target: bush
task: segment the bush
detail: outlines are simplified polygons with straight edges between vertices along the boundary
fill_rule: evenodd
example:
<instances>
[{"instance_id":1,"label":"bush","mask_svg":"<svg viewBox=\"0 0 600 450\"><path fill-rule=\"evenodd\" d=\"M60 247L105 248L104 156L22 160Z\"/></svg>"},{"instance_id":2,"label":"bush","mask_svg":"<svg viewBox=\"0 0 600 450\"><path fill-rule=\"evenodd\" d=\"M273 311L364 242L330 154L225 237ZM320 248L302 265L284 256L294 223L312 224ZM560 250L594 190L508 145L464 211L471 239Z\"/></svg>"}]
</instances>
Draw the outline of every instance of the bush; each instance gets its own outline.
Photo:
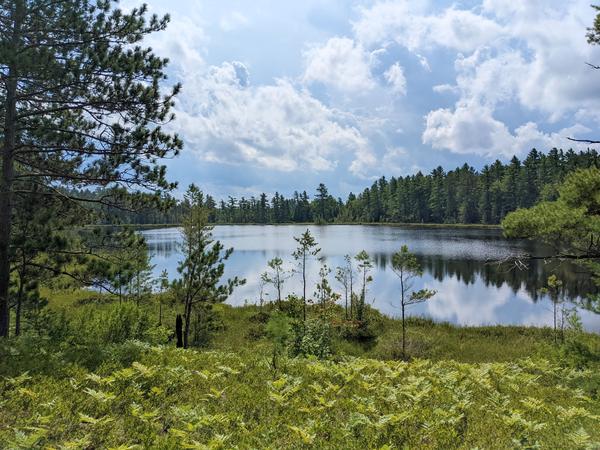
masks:
<instances>
[{"instance_id":1,"label":"bush","mask_svg":"<svg viewBox=\"0 0 600 450\"><path fill-rule=\"evenodd\" d=\"M364 311L364 316L363 320L344 321L340 326L340 333L345 339L352 340L363 343L372 343L374 344L378 336L381 335L384 329L383 316L377 311L372 308L367 306Z\"/></svg>"},{"instance_id":2,"label":"bush","mask_svg":"<svg viewBox=\"0 0 600 450\"><path fill-rule=\"evenodd\" d=\"M249 317L249 321L252 322L260 324L265 324L269 321L270 317L271 316L267 313L263 311L258 311L258 312Z\"/></svg>"},{"instance_id":3,"label":"bush","mask_svg":"<svg viewBox=\"0 0 600 450\"><path fill-rule=\"evenodd\" d=\"M264 338L267 334L266 329L265 331L265 326L261 324L259 324L249 328L248 332L246 334L246 338L252 341L256 341Z\"/></svg>"},{"instance_id":4,"label":"bush","mask_svg":"<svg viewBox=\"0 0 600 450\"><path fill-rule=\"evenodd\" d=\"M275 312L271 317L265 328L266 333L273 343L272 364L273 369L277 370L279 358L284 355L290 336L291 329L290 328L290 319L284 314L280 312Z\"/></svg>"},{"instance_id":5,"label":"bush","mask_svg":"<svg viewBox=\"0 0 600 450\"><path fill-rule=\"evenodd\" d=\"M126 303L127 304L117 305L109 310L98 323L100 325L99 330L99 336L103 342L112 343L121 343L131 339L135 339L142 340L146 332L150 327L150 321L147 315L134 304ZM106 326L101 325L105 320Z\"/></svg>"},{"instance_id":6,"label":"bush","mask_svg":"<svg viewBox=\"0 0 600 450\"><path fill-rule=\"evenodd\" d=\"M148 343L154 345L159 345L168 343L173 331L165 326L160 325L149 328L145 331L143 340Z\"/></svg>"},{"instance_id":7,"label":"bush","mask_svg":"<svg viewBox=\"0 0 600 450\"><path fill-rule=\"evenodd\" d=\"M330 357L332 353L332 335L331 325L327 322L320 319L309 319L304 322L298 321L293 322L292 326L293 334L293 340L290 352L292 356L314 356L320 359L324 359Z\"/></svg>"},{"instance_id":8,"label":"bush","mask_svg":"<svg viewBox=\"0 0 600 450\"><path fill-rule=\"evenodd\" d=\"M281 312L292 318L301 319L303 312L303 303L302 299L294 295L289 295L286 300L279 305L278 306Z\"/></svg>"},{"instance_id":9,"label":"bush","mask_svg":"<svg viewBox=\"0 0 600 450\"><path fill-rule=\"evenodd\" d=\"M224 330L225 325L219 312L214 309L211 304L200 304L195 307L195 318L192 319L190 338L190 342L192 346L201 347L205 347L209 345L215 332Z\"/></svg>"}]
</instances>

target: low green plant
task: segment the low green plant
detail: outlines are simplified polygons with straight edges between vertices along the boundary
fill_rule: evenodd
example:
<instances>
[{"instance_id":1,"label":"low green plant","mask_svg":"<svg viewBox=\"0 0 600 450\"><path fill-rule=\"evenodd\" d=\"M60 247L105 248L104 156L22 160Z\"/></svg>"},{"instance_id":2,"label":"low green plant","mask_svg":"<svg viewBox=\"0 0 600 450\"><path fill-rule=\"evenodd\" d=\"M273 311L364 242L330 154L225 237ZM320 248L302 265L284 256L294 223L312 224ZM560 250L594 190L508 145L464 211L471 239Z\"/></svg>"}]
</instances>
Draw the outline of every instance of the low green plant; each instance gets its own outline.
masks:
<instances>
[{"instance_id":1,"label":"low green plant","mask_svg":"<svg viewBox=\"0 0 600 450\"><path fill-rule=\"evenodd\" d=\"M410 362L349 358L338 361L298 358L289 359L274 377L271 365L251 352L194 351L151 345L137 341L109 345L105 362L92 371L77 365L65 366L61 371L0 373L0 443L7 449L94 448L317 448L372 449L411 448L427 449L492 448L529 448L592 449L600 446L600 399L597 392L599 378L598 371L565 367L542 358L525 358L509 362L469 364L448 360L438 362L415 359ZM32 352L23 356L31 358L39 350L31 348L18 350ZM48 353L48 359L61 357Z\"/></svg>"},{"instance_id":2,"label":"low green plant","mask_svg":"<svg viewBox=\"0 0 600 450\"><path fill-rule=\"evenodd\" d=\"M290 349L291 356L314 356L320 359L324 359L330 357L332 353L332 329L329 322L320 318L310 318L305 321L296 321L292 322L293 337Z\"/></svg>"},{"instance_id":3,"label":"low green plant","mask_svg":"<svg viewBox=\"0 0 600 450\"><path fill-rule=\"evenodd\" d=\"M291 320L288 316L280 312L274 312L270 318L266 326L266 333L273 345L271 363L274 370L277 370L279 366L279 361L286 353L288 343L290 339L291 332L291 328L290 324Z\"/></svg>"}]
</instances>

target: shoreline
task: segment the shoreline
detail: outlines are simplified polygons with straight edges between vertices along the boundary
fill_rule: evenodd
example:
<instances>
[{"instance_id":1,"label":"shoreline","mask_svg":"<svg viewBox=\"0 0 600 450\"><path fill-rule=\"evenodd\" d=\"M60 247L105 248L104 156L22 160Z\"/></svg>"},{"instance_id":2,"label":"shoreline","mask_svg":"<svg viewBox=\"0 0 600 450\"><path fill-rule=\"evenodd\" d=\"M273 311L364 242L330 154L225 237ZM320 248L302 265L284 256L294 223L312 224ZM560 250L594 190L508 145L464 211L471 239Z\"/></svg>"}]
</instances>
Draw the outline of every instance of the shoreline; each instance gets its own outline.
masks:
<instances>
[{"instance_id":1,"label":"shoreline","mask_svg":"<svg viewBox=\"0 0 600 450\"><path fill-rule=\"evenodd\" d=\"M312 222L286 222L284 223L210 223L209 226L290 226L294 225L301 226L353 226L351 225L364 226L383 227L387 226L401 228L445 229L470 229L493 230L502 230L502 225L488 224L433 223L408 223L386 222L336 222L320 224ZM95 225L89 225L90 228L98 227L102 228L107 227L129 227L137 229L151 229L174 228L181 227L181 224L99 224Z\"/></svg>"}]
</instances>

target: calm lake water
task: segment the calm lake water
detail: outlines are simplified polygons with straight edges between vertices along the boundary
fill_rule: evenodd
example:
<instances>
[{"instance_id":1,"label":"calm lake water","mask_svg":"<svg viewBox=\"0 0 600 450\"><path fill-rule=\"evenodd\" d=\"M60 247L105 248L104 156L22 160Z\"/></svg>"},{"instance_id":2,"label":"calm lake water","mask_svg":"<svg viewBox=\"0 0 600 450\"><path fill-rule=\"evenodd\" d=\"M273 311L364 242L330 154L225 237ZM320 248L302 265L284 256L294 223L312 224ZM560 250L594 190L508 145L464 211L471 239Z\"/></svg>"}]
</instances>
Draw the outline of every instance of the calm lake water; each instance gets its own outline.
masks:
<instances>
[{"instance_id":1,"label":"calm lake water","mask_svg":"<svg viewBox=\"0 0 600 450\"><path fill-rule=\"evenodd\" d=\"M544 249L537 244L523 241L509 241L503 238L499 230L480 229L408 228L385 226L340 225L316 226L284 225L280 226L248 225L241 226L223 225L214 228L214 238L235 249L226 265L225 277L238 276L247 279L247 284L238 288L227 302L236 306L259 301L259 275L266 270L267 261L276 256L282 258L288 271L297 267L291 255L297 245L293 238L308 228L318 241L327 265L331 268L330 283L342 293L342 288L334 278L335 267L343 264L344 254L354 255L365 249L375 262L372 272L374 280L369 286L368 299L372 305L387 315L398 316L399 280L390 267L391 255L404 244L417 255L424 269L424 276L414 282L414 289L428 288L436 290L437 294L427 303L411 306L408 314L425 316L462 325L520 324L529 325L552 325L552 304L548 297L539 292L550 273L557 273L564 282L563 297L570 302L597 291L589 279L572 265L564 263L557 266L536 261L520 271L514 267L491 262L524 253L542 254ZM179 252L180 231L175 228L142 231L149 245L156 276L166 268L171 278L178 276L176 268L181 256ZM600 316L586 311L579 311L586 330L600 332ZM294 275L285 282L284 293L302 293L301 277ZM320 264L316 259L310 262L308 292L313 293ZM267 288L265 298L270 301L277 299L274 290Z\"/></svg>"}]
</instances>

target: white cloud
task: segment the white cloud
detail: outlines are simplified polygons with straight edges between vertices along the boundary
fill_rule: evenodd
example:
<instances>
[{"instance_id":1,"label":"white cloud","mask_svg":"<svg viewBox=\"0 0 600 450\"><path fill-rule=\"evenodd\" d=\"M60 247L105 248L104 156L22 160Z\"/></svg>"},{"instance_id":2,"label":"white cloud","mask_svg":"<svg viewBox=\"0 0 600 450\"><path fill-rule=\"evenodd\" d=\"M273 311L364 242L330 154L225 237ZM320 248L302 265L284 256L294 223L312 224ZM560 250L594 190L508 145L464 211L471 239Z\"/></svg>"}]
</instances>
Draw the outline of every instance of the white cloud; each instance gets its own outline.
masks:
<instances>
[{"instance_id":1,"label":"white cloud","mask_svg":"<svg viewBox=\"0 0 600 450\"><path fill-rule=\"evenodd\" d=\"M360 19L353 24L354 31L358 39L367 45L371 45L391 39L397 43L411 50L426 49L438 46L454 49L460 51L472 51L481 45L487 43L501 35L502 27L497 23L483 16L476 14L469 10L462 10L451 7L436 15L429 12L428 3L421 0L402 0L398 1L381 1L376 3L370 8L361 8L360 13Z\"/></svg>"},{"instance_id":2,"label":"white cloud","mask_svg":"<svg viewBox=\"0 0 600 450\"><path fill-rule=\"evenodd\" d=\"M465 287L464 283L455 277L451 277L441 281L433 280L426 284L426 288L436 290L437 294L426 303L427 312L437 320L455 320L458 324L470 326L487 324L492 325L500 323L500 312L511 300L514 295L509 285L503 285L493 292L488 291L482 283L471 285ZM485 297L485 301L480 300Z\"/></svg>"},{"instance_id":3,"label":"white cloud","mask_svg":"<svg viewBox=\"0 0 600 450\"><path fill-rule=\"evenodd\" d=\"M367 48L391 41L406 48L419 58L425 58L421 55L436 49L455 51L455 83L444 83L433 87L434 92L455 94L459 97L454 108L437 109L428 113L422 142L458 153L477 153L491 156L521 154L536 146L544 150L554 146L573 146L563 138L563 130L553 133L544 133L532 122L523 123L511 132L506 124L494 117L499 107L520 108L526 112L541 113L550 126L559 120L571 119L571 130L587 130L581 123L592 124L598 116L588 112L600 110L600 86L594 73L584 62L600 60L600 47L587 45L584 29L591 23L593 13L587 0L509 2L502 0L484 0L480 6L473 9L460 9L456 6L433 11L433 2L400 0L394 1L376 1L371 7L361 9L359 19L353 24L356 38Z\"/></svg>"},{"instance_id":4,"label":"white cloud","mask_svg":"<svg viewBox=\"0 0 600 450\"><path fill-rule=\"evenodd\" d=\"M426 127L422 137L424 143L430 144L433 148L447 149L455 153L466 154L471 153L494 157L500 156L509 157L513 155L523 155L533 148L542 149L549 149L553 147L573 147L572 143L567 141L567 137L591 131L585 127L578 125L560 131L556 133L545 133L539 130L537 125L531 121L520 126L511 132L505 124L493 117L493 109L472 102L471 104L459 104L454 110L446 109L440 109L432 111L426 116Z\"/></svg>"},{"instance_id":5,"label":"white cloud","mask_svg":"<svg viewBox=\"0 0 600 450\"><path fill-rule=\"evenodd\" d=\"M195 71L204 66L204 54L207 52L205 47L209 39L203 27L204 24L202 18L198 16L199 5L195 5L195 7L191 8L193 12L188 15L173 14L166 30L156 33L150 35L145 38L145 44L151 47L158 56L164 57L168 57L170 61L168 68L176 71L180 74L182 73ZM159 16L165 14L164 8L154 8L150 7L150 12L155 13ZM134 5L139 7L139 2Z\"/></svg>"},{"instance_id":6,"label":"white cloud","mask_svg":"<svg viewBox=\"0 0 600 450\"><path fill-rule=\"evenodd\" d=\"M382 160L382 164L384 171L388 172L399 173L407 173L408 166L407 161L410 161L409 154L404 147L395 147L391 148L388 148L383 156Z\"/></svg>"},{"instance_id":7,"label":"white cloud","mask_svg":"<svg viewBox=\"0 0 600 450\"><path fill-rule=\"evenodd\" d=\"M376 86L371 76L370 61L370 56L360 44L355 43L352 39L340 37L330 38L323 46L316 46L308 50L304 54L306 68L302 80L307 83L318 82L331 86L342 91L368 90Z\"/></svg>"},{"instance_id":8,"label":"white cloud","mask_svg":"<svg viewBox=\"0 0 600 450\"><path fill-rule=\"evenodd\" d=\"M352 122L348 115L342 115L327 107L312 96L308 90L295 87L289 80L278 80L272 85L248 86L248 71L242 63L234 62L211 67L203 73L185 79L186 93L177 105L177 120L175 125L187 141L188 147L198 154L201 159L227 164L247 165L284 172L299 170L329 171L336 167L343 156L352 155L350 170L357 175L374 163L374 157L367 140Z\"/></svg>"},{"instance_id":9,"label":"white cloud","mask_svg":"<svg viewBox=\"0 0 600 450\"><path fill-rule=\"evenodd\" d=\"M406 80L402 66L398 63L394 63L383 75L388 82L395 93L399 95L406 95Z\"/></svg>"}]
</instances>

